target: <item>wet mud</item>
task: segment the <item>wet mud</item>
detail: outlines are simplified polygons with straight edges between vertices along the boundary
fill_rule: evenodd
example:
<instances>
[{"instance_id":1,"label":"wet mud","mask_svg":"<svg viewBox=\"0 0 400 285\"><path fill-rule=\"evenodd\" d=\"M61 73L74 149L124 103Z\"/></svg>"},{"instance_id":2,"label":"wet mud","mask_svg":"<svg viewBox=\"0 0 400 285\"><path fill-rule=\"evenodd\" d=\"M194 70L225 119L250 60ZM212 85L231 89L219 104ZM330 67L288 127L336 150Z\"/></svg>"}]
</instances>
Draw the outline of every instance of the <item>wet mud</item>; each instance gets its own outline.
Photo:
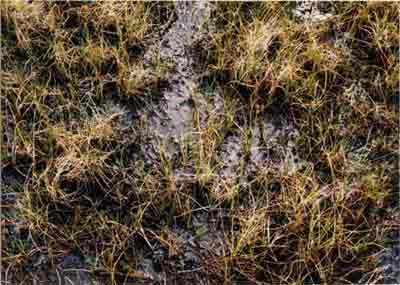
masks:
<instances>
[{"instance_id":1,"label":"wet mud","mask_svg":"<svg viewBox=\"0 0 400 285\"><path fill-rule=\"evenodd\" d=\"M220 222L224 220L221 217L221 211L214 209L214 211L200 211L192 215L190 222L185 225L176 224L164 235L169 239L174 241L174 246L169 248L156 245L151 256L149 256L144 259L140 269L151 280L156 282L167 283L174 282L177 280L188 282L194 282L197 284L209 284L207 277L210 269L206 262L222 256L226 250L225 232L228 230L226 225ZM173 272L170 271L173 267Z\"/></svg>"},{"instance_id":2,"label":"wet mud","mask_svg":"<svg viewBox=\"0 0 400 285\"><path fill-rule=\"evenodd\" d=\"M198 1L194 2L176 2L176 10L177 18L168 31L162 38L160 42L149 50L145 55L145 59L149 64L153 58L157 58L164 64L170 67L170 70L166 76L166 87L161 92L161 98L160 103L148 112L148 109L140 116L148 118L148 126L152 136L160 138L163 142L170 141L175 141L182 136L191 131L193 111L194 105L193 94L198 84L198 77L194 70L194 59L191 48L193 42L202 36L202 26L207 20L209 12L208 2L203 1Z\"/></svg>"},{"instance_id":3,"label":"wet mud","mask_svg":"<svg viewBox=\"0 0 400 285\"><path fill-rule=\"evenodd\" d=\"M299 132L287 119L282 116L268 114L264 114L257 119L250 138L249 157L245 171L245 174L249 174L250 171L267 167L272 168L276 170L283 175L289 175L303 168L307 163L299 157L296 147L296 140L299 136ZM242 147L244 134L237 132L227 136L224 143L221 148L220 155L220 159L223 163L221 174L222 177L231 177L236 171L239 166L240 157L246 156Z\"/></svg>"},{"instance_id":4,"label":"wet mud","mask_svg":"<svg viewBox=\"0 0 400 285\"><path fill-rule=\"evenodd\" d=\"M391 246L384 249L380 255L379 258L380 267L382 268L382 277L380 281L385 284L400 284L400 266L399 268L400 260L400 237L398 236L394 238L394 244Z\"/></svg>"},{"instance_id":5,"label":"wet mud","mask_svg":"<svg viewBox=\"0 0 400 285\"><path fill-rule=\"evenodd\" d=\"M333 8L331 3L322 1L296 1L296 6L293 11L293 15L298 19L302 21L317 23L318 22L325 21L331 18L334 14Z\"/></svg>"}]
</instances>

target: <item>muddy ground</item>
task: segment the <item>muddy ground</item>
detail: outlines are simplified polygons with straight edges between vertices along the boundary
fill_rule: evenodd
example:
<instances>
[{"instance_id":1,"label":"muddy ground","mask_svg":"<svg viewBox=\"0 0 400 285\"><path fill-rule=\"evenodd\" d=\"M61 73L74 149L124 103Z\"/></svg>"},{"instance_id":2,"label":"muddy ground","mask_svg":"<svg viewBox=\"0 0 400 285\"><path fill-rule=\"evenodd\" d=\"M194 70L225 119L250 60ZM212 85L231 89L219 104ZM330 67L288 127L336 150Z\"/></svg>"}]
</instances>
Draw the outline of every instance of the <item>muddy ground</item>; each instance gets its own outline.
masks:
<instances>
[{"instance_id":1,"label":"muddy ground","mask_svg":"<svg viewBox=\"0 0 400 285\"><path fill-rule=\"evenodd\" d=\"M210 16L214 4L205 1L179 2L176 6L176 17L156 45L150 47L144 56L148 68L152 69L152 58L156 57L170 68L155 101L140 107L127 105L111 94L100 108L103 113L120 113L116 122L116 127L129 133L132 128L139 130L142 141L141 145L147 167L161 165L160 155L173 162L180 153L179 144L186 139L196 139L199 127L204 126L207 118L221 114L228 99L224 97L221 87L216 84L207 90L203 89L204 78L197 68L200 63L198 51L193 48L195 43L204 39L213 25ZM168 249L160 242L141 241L135 253L140 265L136 275L128 278L124 276L114 276L119 283L132 284L145 280L154 284L169 284L175 282L182 284L208 284L213 282L208 279L212 268L205 265L208 260L212 261L224 255L227 245L224 241L228 232L237 225L231 223L225 208L199 204L193 211L190 222L186 223L179 217L174 217L174 225L166 235L176 242L174 247ZM257 119L250 121L245 115L247 107L238 102L232 130L222 134L222 143L215 148L220 165L218 173L220 189L216 190L221 197L228 194L223 186L235 181L243 187L250 187L246 178L261 169L272 168L280 172L289 174L307 167L309 163L300 157L296 142L300 133L294 126L291 114L273 113L261 113ZM90 272L91 257L83 256L79 251L61 255L50 262L47 253L38 251L30 256L30 267L25 270L44 284L106 284L100 274ZM11 190L17 179L19 184L30 183L29 176L24 176L7 167L2 169L2 216L11 219L15 214L13 207L18 201L18 193ZM399 268L400 246L398 242L379 253L379 261L384 283L400 283L400 272ZM329 5L318 6L300 2L293 13L302 20L320 22L332 16ZM183 165L178 163L172 167L178 189L182 184L186 187L192 183L194 166L189 163ZM20 221L16 224L6 224L1 235L7 239L6 246L14 239L23 238L29 243L30 236L20 237L19 228L23 227L24 221ZM2 267L3 280L11 280L16 277L9 275L9 268ZM239 165L242 157L247 157L247 165ZM245 136L248 142L246 150L241 144ZM149 229L159 230L159 225L148 225ZM363 276L359 282L364 283L370 276ZM138 154L132 151L131 155L133 160ZM175 272L170 272L171 268L175 268Z\"/></svg>"}]
</instances>

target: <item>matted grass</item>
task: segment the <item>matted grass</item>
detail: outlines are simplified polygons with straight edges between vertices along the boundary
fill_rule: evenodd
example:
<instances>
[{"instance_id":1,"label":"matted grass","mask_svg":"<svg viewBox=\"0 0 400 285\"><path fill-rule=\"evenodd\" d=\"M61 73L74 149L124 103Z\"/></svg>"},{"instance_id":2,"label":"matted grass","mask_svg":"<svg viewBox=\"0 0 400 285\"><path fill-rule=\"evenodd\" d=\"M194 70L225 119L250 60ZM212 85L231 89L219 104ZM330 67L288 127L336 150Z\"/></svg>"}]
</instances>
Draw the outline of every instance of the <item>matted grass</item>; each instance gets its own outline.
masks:
<instances>
[{"instance_id":1,"label":"matted grass","mask_svg":"<svg viewBox=\"0 0 400 285\"><path fill-rule=\"evenodd\" d=\"M202 31L205 35L190 48L202 83L193 93L193 130L176 141L173 153L165 145L153 143L145 122L136 117L136 111L158 102L165 78L174 68L156 58L146 63L145 52L157 45L177 16L173 3L143 2L39 2L5 1L1 6L1 73L2 273L13 283L29 284L55 272L68 256L78 258L81 270L106 283L162 281L221 284L237 281L256 281L277 284L387 282L378 253L395 242L392 235L399 227L398 135L399 115L399 3L331 3L332 15L320 21L301 20L293 12L295 3L275 2L256 3L226 2L209 3L212 15Z\"/></svg>"}]
</instances>

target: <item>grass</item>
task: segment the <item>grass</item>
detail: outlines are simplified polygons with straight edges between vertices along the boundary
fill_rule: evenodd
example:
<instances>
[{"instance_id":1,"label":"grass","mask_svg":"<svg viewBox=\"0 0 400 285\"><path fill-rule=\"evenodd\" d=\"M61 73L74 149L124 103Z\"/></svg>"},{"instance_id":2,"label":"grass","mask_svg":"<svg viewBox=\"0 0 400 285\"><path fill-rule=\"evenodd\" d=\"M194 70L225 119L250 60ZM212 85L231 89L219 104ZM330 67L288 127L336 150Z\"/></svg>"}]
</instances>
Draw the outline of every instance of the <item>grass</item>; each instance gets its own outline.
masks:
<instances>
[{"instance_id":1,"label":"grass","mask_svg":"<svg viewBox=\"0 0 400 285\"><path fill-rule=\"evenodd\" d=\"M145 58L176 18L175 5L169 3L129 2L58 3L7 1L1 7L1 57L2 269L12 283L29 284L40 278L40 272L48 274L67 257L76 256L92 276L111 284L157 280L157 275L143 269L147 261L169 282L188 282L229 283L238 281L263 282L274 284L349 283L365 280L382 283L384 279L378 252L394 243L392 235L398 228L398 187L399 13L398 3L330 3L334 12L332 18L316 23L299 19L292 13L294 4L289 2L213 3L207 35L191 46L202 76L193 96L193 130L178 140L172 153L166 145L158 144L148 131L149 126L134 115L157 102L173 68L155 56L149 64Z\"/></svg>"}]
</instances>

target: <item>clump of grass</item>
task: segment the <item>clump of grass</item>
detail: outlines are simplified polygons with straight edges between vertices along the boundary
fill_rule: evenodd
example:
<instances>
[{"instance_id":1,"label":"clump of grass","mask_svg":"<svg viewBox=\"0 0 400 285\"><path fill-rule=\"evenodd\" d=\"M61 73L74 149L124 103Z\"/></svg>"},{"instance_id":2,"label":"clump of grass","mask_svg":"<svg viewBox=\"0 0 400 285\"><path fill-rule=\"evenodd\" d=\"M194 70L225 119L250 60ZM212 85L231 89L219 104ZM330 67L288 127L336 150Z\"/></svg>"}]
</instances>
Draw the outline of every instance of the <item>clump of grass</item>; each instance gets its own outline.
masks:
<instances>
[{"instance_id":1,"label":"clump of grass","mask_svg":"<svg viewBox=\"0 0 400 285\"><path fill-rule=\"evenodd\" d=\"M87 126L77 132L69 131L62 127L53 127L50 131L50 136L55 142L55 148L60 149L63 154L59 154L54 162L54 166L57 171L55 175L55 181L61 175L68 179L77 180L86 180L97 176L102 177L104 173L105 162L112 153L102 150L105 144L109 143L115 140L114 130L111 125L111 120L121 114L113 114L109 117L105 118L95 118L94 122L89 121Z\"/></svg>"},{"instance_id":2,"label":"clump of grass","mask_svg":"<svg viewBox=\"0 0 400 285\"><path fill-rule=\"evenodd\" d=\"M139 65L133 65L131 66L122 64L120 70L119 68L118 80L121 92L126 96L131 97L137 96L143 94L148 89L155 89L159 84L161 79L159 74L150 73L143 66Z\"/></svg>"}]
</instances>

